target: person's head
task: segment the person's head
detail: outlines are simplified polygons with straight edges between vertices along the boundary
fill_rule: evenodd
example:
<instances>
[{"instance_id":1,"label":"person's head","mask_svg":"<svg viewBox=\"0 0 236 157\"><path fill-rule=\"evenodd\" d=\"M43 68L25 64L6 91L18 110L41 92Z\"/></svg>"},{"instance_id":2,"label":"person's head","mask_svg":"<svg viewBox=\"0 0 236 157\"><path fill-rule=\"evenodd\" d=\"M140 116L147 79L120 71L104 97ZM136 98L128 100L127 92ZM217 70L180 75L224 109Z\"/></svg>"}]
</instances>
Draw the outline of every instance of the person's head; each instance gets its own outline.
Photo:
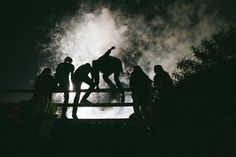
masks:
<instances>
[{"instance_id":1,"label":"person's head","mask_svg":"<svg viewBox=\"0 0 236 157\"><path fill-rule=\"evenodd\" d=\"M161 65L155 65L154 68L154 72L157 73L164 71Z\"/></svg>"},{"instance_id":2,"label":"person's head","mask_svg":"<svg viewBox=\"0 0 236 157\"><path fill-rule=\"evenodd\" d=\"M67 56L64 60L64 62L70 63L71 64L73 60L72 59L72 58Z\"/></svg>"},{"instance_id":3,"label":"person's head","mask_svg":"<svg viewBox=\"0 0 236 157\"><path fill-rule=\"evenodd\" d=\"M51 73L51 69L49 68L44 68L42 72L43 75L50 75Z\"/></svg>"},{"instance_id":4,"label":"person's head","mask_svg":"<svg viewBox=\"0 0 236 157\"><path fill-rule=\"evenodd\" d=\"M141 67L137 65L136 64L133 68L133 73L140 75L145 74Z\"/></svg>"},{"instance_id":5,"label":"person's head","mask_svg":"<svg viewBox=\"0 0 236 157\"><path fill-rule=\"evenodd\" d=\"M91 69L93 67L88 63L84 64L86 67Z\"/></svg>"}]
</instances>

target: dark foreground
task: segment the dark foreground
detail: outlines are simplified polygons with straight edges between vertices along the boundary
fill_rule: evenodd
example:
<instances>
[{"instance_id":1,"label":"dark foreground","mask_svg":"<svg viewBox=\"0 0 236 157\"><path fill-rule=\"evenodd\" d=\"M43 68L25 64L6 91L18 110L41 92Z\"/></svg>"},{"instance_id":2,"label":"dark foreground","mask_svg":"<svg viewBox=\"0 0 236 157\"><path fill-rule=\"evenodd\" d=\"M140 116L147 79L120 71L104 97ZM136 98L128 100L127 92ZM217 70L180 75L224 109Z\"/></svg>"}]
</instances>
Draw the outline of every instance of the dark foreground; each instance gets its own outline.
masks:
<instances>
[{"instance_id":1,"label":"dark foreground","mask_svg":"<svg viewBox=\"0 0 236 157\"><path fill-rule=\"evenodd\" d=\"M207 112L197 112L196 108L193 111L182 108L181 112L176 112L172 122L161 123L151 130L147 130L142 123L136 124L131 120L74 120L48 119L43 126L38 127L39 125L35 124L28 127L29 123L23 123L2 115L1 120L1 128L0 132L1 144L1 154L7 154L3 156L92 156L100 156L104 157L109 156L151 156L192 157L210 157L208 156L219 157L236 156L236 118L234 112L214 112L210 114Z\"/></svg>"}]
</instances>

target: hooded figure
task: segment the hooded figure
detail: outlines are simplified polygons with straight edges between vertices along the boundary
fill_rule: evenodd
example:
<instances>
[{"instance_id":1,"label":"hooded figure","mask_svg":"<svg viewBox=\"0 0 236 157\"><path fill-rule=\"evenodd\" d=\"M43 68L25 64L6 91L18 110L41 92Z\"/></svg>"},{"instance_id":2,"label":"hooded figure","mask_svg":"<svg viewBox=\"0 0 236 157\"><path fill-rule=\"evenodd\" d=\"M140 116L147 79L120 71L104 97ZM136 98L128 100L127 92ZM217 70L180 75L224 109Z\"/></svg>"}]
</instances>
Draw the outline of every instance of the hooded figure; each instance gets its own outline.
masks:
<instances>
[{"instance_id":1,"label":"hooded figure","mask_svg":"<svg viewBox=\"0 0 236 157\"><path fill-rule=\"evenodd\" d=\"M134 113L135 119L139 119L143 116L144 119L147 123L149 120L150 114L151 114L149 110L148 112L148 108L150 108L152 101L152 81L144 72L141 68L140 66L134 66L133 68L133 72L131 73L130 82L130 87L132 92L132 96L134 105ZM140 112L140 108L141 106L141 110Z\"/></svg>"},{"instance_id":2,"label":"hooded figure","mask_svg":"<svg viewBox=\"0 0 236 157\"><path fill-rule=\"evenodd\" d=\"M51 74L51 69L49 68L44 68L42 72L38 75L35 81L34 88L35 88L34 97L34 98L45 97L49 99L50 100L52 99L52 95L53 91L55 91L57 89L57 85L55 80Z\"/></svg>"}]
</instances>

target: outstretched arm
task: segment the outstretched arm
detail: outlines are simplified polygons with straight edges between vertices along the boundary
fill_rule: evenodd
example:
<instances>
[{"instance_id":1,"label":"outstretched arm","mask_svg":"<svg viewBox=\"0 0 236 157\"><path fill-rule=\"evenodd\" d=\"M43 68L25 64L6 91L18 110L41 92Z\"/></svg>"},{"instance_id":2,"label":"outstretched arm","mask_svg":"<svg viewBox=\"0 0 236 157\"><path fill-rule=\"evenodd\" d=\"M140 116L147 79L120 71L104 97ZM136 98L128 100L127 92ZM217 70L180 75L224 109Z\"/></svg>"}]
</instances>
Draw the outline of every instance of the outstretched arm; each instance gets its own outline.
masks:
<instances>
[{"instance_id":1,"label":"outstretched arm","mask_svg":"<svg viewBox=\"0 0 236 157\"><path fill-rule=\"evenodd\" d=\"M104 55L105 56L109 56L112 50L116 48L113 46L108 50L107 51Z\"/></svg>"}]
</instances>

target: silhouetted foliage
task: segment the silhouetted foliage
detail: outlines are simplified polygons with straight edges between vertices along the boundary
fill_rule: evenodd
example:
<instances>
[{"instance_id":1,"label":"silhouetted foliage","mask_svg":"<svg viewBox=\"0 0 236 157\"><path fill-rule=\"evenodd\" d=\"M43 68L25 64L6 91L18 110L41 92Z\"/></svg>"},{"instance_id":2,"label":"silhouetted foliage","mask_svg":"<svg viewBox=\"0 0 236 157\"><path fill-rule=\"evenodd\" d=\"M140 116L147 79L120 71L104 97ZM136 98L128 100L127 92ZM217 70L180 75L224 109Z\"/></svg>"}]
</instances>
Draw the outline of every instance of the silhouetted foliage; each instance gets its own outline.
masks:
<instances>
[{"instance_id":1,"label":"silhouetted foliage","mask_svg":"<svg viewBox=\"0 0 236 157\"><path fill-rule=\"evenodd\" d=\"M189 55L181 59L177 64L177 69L173 74L176 80L181 82L183 80L192 75L200 72L217 64L230 61L236 58L236 28L232 26L228 28L220 28L217 32L213 34L207 39L201 41L200 45L196 47L194 46L191 47L191 50Z\"/></svg>"}]
</instances>

